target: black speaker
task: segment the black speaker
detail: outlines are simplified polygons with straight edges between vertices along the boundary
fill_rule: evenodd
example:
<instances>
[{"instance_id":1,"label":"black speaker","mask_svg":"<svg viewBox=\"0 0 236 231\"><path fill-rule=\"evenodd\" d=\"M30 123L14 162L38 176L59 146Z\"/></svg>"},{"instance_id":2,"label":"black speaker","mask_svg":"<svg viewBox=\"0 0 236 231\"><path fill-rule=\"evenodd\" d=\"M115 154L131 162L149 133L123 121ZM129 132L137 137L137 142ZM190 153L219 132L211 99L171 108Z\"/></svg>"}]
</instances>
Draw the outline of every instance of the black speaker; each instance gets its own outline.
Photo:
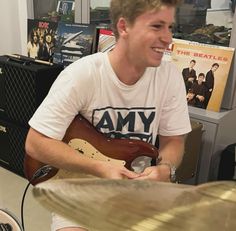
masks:
<instances>
[{"instance_id":1,"label":"black speaker","mask_svg":"<svg viewBox=\"0 0 236 231\"><path fill-rule=\"evenodd\" d=\"M236 143L234 143L229 145L222 151L221 155L218 172L218 180L236 180Z\"/></svg>"},{"instance_id":2,"label":"black speaker","mask_svg":"<svg viewBox=\"0 0 236 231\"><path fill-rule=\"evenodd\" d=\"M54 64L18 55L5 55L0 57L0 166L1 166L19 175L24 177L24 170L25 142L29 127L28 122L36 110L47 94L51 86L59 74L63 70L63 66L58 64Z\"/></svg>"},{"instance_id":3,"label":"black speaker","mask_svg":"<svg viewBox=\"0 0 236 231\"><path fill-rule=\"evenodd\" d=\"M5 109L5 95L4 78L2 66L0 63L0 118L4 118L4 119L6 118Z\"/></svg>"},{"instance_id":4,"label":"black speaker","mask_svg":"<svg viewBox=\"0 0 236 231\"><path fill-rule=\"evenodd\" d=\"M0 56L0 87L1 91L0 96L0 114L1 118L2 118L15 123L19 125L28 126L28 122L34 113L37 108L43 100L47 94L52 84L63 69L63 65L53 64L37 60L22 56L14 55L12 56Z\"/></svg>"},{"instance_id":5,"label":"black speaker","mask_svg":"<svg viewBox=\"0 0 236 231\"><path fill-rule=\"evenodd\" d=\"M0 120L0 166L4 167L4 168L13 172L20 176L25 177L24 174L24 167L23 167L25 151L25 142L28 131L28 128L27 128L23 126L19 126L13 123L8 122L3 120Z\"/></svg>"}]
</instances>

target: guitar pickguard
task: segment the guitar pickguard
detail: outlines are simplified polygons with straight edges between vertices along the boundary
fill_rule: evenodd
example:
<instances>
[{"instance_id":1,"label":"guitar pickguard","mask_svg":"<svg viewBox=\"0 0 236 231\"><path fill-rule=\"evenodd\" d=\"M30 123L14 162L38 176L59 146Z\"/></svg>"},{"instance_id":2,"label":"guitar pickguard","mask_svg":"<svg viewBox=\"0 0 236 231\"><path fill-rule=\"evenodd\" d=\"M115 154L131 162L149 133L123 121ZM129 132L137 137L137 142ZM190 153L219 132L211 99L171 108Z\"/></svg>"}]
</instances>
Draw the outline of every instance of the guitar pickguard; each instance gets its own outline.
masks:
<instances>
[{"instance_id":1,"label":"guitar pickguard","mask_svg":"<svg viewBox=\"0 0 236 231\"><path fill-rule=\"evenodd\" d=\"M110 158L104 155L100 152L88 142L84 140L75 138L75 139L70 140L68 144L74 149L78 151L80 154L84 155L89 158L96 159L94 160L106 161L110 162L116 165L124 166L126 162L122 160L118 160L113 158Z\"/></svg>"}]
</instances>

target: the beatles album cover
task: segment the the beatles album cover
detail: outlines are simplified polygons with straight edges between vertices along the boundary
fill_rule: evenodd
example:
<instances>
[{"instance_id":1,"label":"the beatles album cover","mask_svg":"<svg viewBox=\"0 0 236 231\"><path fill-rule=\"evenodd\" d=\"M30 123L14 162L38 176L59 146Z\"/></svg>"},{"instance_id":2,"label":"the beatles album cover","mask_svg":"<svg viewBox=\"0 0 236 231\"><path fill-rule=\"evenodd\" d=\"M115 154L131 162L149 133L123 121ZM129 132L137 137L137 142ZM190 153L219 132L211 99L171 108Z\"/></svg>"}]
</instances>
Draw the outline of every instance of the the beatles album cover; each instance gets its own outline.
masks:
<instances>
[{"instance_id":1,"label":"the beatles album cover","mask_svg":"<svg viewBox=\"0 0 236 231\"><path fill-rule=\"evenodd\" d=\"M55 35L58 24L57 22L40 20L38 19L28 19L28 23L27 28L28 32L27 47L27 53L28 57L34 58L46 61L52 61L55 47Z\"/></svg>"},{"instance_id":2,"label":"the beatles album cover","mask_svg":"<svg viewBox=\"0 0 236 231\"><path fill-rule=\"evenodd\" d=\"M95 26L90 24L81 24L73 23L59 22L58 27L56 33L56 45L55 52L53 57L53 61L56 63L62 63L65 67L67 66L78 59L87 55L91 54L92 50L92 48L95 32Z\"/></svg>"},{"instance_id":3,"label":"the beatles album cover","mask_svg":"<svg viewBox=\"0 0 236 231\"><path fill-rule=\"evenodd\" d=\"M186 98L188 102L188 105L209 110L218 112L220 110L225 88L228 77L231 64L234 52L234 48L213 45L205 44L183 40L177 39L173 39L173 42L171 46L171 51L165 58L173 61L178 67L182 73L186 88Z\"/></svg>"}]
</instances>

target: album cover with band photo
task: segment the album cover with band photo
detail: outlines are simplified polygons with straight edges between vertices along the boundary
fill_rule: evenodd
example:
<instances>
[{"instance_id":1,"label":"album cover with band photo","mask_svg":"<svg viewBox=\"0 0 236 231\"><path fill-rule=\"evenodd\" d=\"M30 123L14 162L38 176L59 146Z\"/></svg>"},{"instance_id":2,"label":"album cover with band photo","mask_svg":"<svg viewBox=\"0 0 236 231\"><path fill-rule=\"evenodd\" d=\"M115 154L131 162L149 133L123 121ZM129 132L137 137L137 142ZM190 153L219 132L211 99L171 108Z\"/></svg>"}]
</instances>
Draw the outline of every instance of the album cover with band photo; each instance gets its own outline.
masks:
<instances>
[{"instance_id":1,"label":"album cover with band photo","mask_svg":"<svg viewBox=\"0 0 236 231\"><path fill-rule=\"evenodd\" d=\"M229 73L232 60L234 53L234 48L228 47L219 46L201 43L178 39L173 39L173 42L171 46L171 50L165 59L169 59L175 63L181 72L185 83L186 91L186 97L188 105L213 111L218 112L220 111L222 101Z\"/></svg>"},{"instance_id":2,"label":"album cover with band photo","mask_svg":"<svg viewBox=\"0 0 236 231\"><path fill-rule=\"evenodd\" d=\"M28 23L27 27L28 31L27 46L27 56L33 58L46 61L50 61L51 62L53 58L54 48L55 50L56 31L58 24L57 22L41 20L37 19L28 19Z\"/></svg>"}]
</instances>

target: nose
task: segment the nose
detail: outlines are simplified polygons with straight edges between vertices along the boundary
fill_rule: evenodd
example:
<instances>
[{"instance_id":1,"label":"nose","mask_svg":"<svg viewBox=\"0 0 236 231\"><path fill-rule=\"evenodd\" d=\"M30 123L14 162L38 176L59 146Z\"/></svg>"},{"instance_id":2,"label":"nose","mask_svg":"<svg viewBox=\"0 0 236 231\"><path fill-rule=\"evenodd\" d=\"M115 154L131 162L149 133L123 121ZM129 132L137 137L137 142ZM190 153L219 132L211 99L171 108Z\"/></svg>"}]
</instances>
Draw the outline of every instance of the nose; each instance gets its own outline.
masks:
<instances>
[{"instance_id":1,"label":"nose","mask_svg":"<svg viewBox=\"0 0 236 231\"><path fill-rule=\"evenodd\" d=\"M169 28L165 28L163 31L163 32L160 39L161 39L162 42L166 44L164 45L168 45L172 43L172 32Z\"/></svg>"}]
</instances>

